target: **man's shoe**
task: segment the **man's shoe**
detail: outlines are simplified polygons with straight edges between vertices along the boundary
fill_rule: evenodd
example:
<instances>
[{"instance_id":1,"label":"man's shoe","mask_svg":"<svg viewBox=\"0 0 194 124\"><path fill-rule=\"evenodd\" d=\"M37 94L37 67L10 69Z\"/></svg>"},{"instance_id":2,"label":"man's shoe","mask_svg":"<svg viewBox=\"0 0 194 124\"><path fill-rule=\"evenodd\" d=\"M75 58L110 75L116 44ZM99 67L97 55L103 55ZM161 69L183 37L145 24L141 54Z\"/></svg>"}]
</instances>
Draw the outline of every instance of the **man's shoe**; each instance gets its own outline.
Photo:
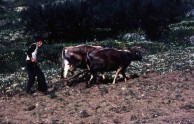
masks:
<instances>
[{"instance_id":1,"label":"man's shoe","mask_svg":"<svg viewBox=\"0 0 194 124\"><path fill-rule=\"evenodd\" d=\"M37 90L42 93L42 94L47 95L53 92L54 91L56 90L54 88L50 88L45 91L46 90L42 90L38 88Z\"/></svg>"},{"instance_id":2,"label":"man's shoe","mask_svg":"<svg viewBox=\"0 0 194 124\"><path fill-rule=\"evenodd\" d=\"M42 91L44 90L37 89L38 92L42 94L47 95L47 91Z\"/></svg>"}]
</instances>

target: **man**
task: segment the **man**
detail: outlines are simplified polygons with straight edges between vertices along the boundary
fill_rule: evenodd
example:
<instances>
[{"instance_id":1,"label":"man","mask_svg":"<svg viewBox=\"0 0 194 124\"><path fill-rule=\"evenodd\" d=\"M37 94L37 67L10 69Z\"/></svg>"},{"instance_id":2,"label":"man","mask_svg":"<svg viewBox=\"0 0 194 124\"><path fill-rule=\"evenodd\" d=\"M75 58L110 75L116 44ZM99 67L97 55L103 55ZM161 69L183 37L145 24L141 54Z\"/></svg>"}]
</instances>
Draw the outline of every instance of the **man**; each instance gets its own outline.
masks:
<instances>
[{"instance_id":1,"label":"man","mask_svg":"<svg viewBox=\"0 0 194 124\"><path fill-rule=\"evenodd\" d=\"M38 85L38 91L43 92L45 95L47 91L47 85L45 79L44 73L41 70L37 63L37 56L38 48L42 46L43 43L42 40L38 39L36 42L36 43L31 44L29 48L28 48L26 60L27 66L28 77L29 79L27 85L26 93L28 94L32 94L35 92L31 90L33 89L32 88L35 81L35 77L37 77Z\"/></svg>"}]
</instances>

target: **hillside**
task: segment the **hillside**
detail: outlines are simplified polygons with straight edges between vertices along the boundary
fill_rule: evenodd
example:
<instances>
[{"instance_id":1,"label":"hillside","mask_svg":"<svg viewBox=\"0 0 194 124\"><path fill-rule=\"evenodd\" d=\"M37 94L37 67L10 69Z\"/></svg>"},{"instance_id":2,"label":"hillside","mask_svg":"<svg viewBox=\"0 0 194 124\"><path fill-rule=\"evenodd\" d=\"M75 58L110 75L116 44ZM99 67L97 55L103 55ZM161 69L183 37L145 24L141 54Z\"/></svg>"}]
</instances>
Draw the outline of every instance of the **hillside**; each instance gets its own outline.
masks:
<instances>
[{"instance_id":1,"label":"hillside","mask_svg":"<svg viewBox=\"0 0 194 124\"><path fill-rule=\"evenodd\" d=\"M194 89L194 70L189 71L177 71L164 74L150 73L135 79L130 79L126 82L119 81L116 85L100 83L89 88L85 88L85 83L80 83L73 87L64 86L64 81L56 79L53 79L55 88L53 92L48 95L44 95L40 93L36 93L31 96L27 95L22 92L9 96L1 96L0 101L0 123L9 123L14 124L18 123L23 124L36 123L65 124L69 123L78 124L126 124L155 123L171 124L172 123L180 123L189 124L194 123L194 97L193 93Z\"/></svg>"}]
</instances>

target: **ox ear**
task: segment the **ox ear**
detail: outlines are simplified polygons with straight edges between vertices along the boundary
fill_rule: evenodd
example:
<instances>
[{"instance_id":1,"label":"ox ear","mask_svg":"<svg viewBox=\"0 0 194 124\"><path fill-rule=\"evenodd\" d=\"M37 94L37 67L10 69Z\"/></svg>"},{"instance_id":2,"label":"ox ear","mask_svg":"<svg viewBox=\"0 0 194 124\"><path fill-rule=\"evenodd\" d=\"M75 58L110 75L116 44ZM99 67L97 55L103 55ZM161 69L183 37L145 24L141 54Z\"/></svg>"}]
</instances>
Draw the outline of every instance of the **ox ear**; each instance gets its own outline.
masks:
<instances>
[{"instance_id":1,"label":"ox ear","mask_svg":"<svg viewBox=\"0 0 194 124\"><path fill-rule=\"evenodd\" d=\"M145 56L149 54L149 53L146 49L141 47L137 47L137 50L139 50L142 56Z\"/></svg>"},{"instance_id":2,"label":"ox ear","mask_svg":"<svg viewBox=\"0 0 194 124\"><path fill-rule=\"evenodd\" d=\"M134 46L130 48L129 51L136 51L134 52L139 51L139 54L140 52L142 56L148 55L147 54L147 53L145 49L140 46Z\"/></svg>"},{"instance_id":3,"label":"ox ear","mask_svg":"<svg viewBox=\"0 0 194 124\"><path fill-rule=\"evenodd\" d=\"M138 49L137 49L135 53L136 55L141 56L142 55L142 51Z\"/></svg>"}]
</instances>

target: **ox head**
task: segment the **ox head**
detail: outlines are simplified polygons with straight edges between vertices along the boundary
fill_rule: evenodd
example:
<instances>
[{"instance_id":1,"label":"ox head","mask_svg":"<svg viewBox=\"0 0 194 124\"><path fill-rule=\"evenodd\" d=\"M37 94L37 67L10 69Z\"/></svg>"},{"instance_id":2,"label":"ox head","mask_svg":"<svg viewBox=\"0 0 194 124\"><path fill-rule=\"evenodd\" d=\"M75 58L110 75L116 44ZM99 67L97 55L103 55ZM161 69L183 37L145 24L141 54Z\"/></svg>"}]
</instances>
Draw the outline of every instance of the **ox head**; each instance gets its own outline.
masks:
<instances>
[{"instance_id":1,"label":"ox head","mask_svg":"<svg viewBox=\"0 0 194 124\"><path fill-rule=\"evenodd\" d=\"M136 61L141 61L143 57L142 56L142 52L141 47L133 46L135 47L130 48L129 50L133 56L133 60Z\"/></svg>"}]
</instances>

